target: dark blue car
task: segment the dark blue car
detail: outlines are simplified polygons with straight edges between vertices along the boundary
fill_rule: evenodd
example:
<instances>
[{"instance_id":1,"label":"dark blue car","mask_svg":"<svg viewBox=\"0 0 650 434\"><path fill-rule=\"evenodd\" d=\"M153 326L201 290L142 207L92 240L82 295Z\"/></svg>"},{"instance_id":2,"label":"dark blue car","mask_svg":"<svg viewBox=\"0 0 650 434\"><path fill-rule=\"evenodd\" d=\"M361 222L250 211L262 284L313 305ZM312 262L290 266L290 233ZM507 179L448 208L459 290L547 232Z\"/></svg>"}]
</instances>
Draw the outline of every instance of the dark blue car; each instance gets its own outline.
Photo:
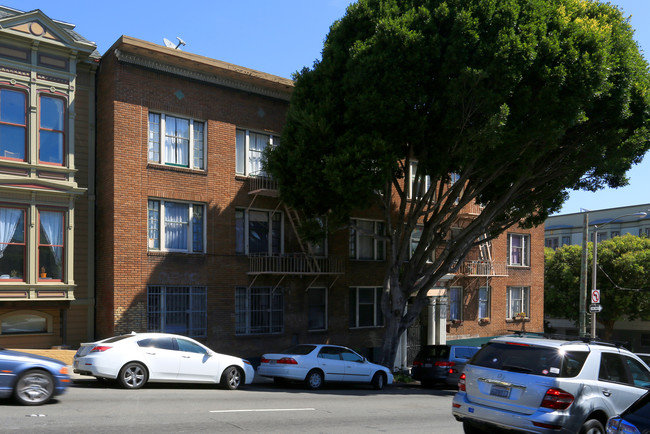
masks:
<instances>
[{"instance_id":1,"label":"dark blue car","mask_svg":"<svg viewBox=\"0 0 650 434\"><path fill-rule=\"evenodd\" d=\"M7 398L12 397L19 403L25 405L39 405L48 402L52 397L64 393L70 382L66 365L61 361L46 357L0 348L0 398Z\"/></svg>"}]
</instances>

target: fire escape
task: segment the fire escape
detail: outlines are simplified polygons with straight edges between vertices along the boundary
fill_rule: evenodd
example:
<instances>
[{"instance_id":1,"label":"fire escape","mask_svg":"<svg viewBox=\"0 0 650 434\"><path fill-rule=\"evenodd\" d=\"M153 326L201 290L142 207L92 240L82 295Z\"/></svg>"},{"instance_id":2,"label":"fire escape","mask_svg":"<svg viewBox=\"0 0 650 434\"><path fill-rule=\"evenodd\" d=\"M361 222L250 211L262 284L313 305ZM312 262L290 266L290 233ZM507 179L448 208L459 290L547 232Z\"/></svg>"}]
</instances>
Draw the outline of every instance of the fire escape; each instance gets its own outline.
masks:
<instances>
[{"instance_id":1,"label":"fire escape","mask_svg":"<svg viewBox=\"0 0 650 434\"><path fill-rule=\"evenodd\" d=\"M486 242L486 235L482 235L479 239L478 258L475 260L464 261L460 270L461 274L470 277L486 277L487 280L491 277L504 277L508 276L507 262L503 261L494 261L492 258L492 243L488 239ZM466 218L474 218L482 212L483 207L475 203L471 203L462 210L461 217Z\"/></svg>"},{"instance_id":2,"label":"fire escape","mask_svg":"<svg viewBox=\"0 0 650 434\"><path fill-rule=\"evenodd\" d=\"M274 289L278 287L287 276L306 276L313 277L305 289L309 289L321 276L333 276L334 278L329 286L331 288L339 277L344 273L344 263L341 257L320 256L314 252L314 246L302 239L298 230L301 224L301 218L299 212L279 200L274 212L277 212L281 207L290 224L300 249L294 253L273 254L267 253L249 254L249 270L247 274L253 278L249 286L250 288L260 276L279 276L279 281L275 284ZM252 199L248 207L250 209L258 196L278 198L279 194L277 183L268 176L251 176L248 178L249 184L249 195Z\"/></svg>"}]
</instances>

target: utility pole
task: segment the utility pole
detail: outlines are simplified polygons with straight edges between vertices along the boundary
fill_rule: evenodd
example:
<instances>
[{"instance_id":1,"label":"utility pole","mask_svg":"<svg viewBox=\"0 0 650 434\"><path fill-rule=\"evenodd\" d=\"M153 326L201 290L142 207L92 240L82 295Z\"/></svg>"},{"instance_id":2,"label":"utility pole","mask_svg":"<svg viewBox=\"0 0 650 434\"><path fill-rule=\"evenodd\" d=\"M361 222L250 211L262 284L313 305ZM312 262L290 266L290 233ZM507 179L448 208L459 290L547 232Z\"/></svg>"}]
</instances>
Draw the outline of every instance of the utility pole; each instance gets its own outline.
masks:
<instances>
[{"instance_id":1,"label":"utility pole","mask_svg":"<svg viewBox=\"0 0 650 434\"><path fill-rule=\"evenodd\" d=\"M583 227L582 246L580 281L580 315L579 319L580 325L579 333L582 338L587 334L586 320L587 316L586 311L587 295L588 255L588 210L583 209L584 219Z\"/></svg>"}]
</instances>

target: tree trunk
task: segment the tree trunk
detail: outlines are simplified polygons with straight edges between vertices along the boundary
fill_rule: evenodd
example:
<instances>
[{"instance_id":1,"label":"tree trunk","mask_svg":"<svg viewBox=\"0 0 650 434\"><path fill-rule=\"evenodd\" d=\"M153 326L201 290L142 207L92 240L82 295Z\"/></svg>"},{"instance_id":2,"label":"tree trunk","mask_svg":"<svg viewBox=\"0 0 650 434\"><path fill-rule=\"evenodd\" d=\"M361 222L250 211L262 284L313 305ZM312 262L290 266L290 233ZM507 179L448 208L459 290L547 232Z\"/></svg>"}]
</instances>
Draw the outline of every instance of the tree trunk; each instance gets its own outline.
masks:
<instances>
[{"instance_id":1,"label":"tree trunk","mask_svg":"<svg viewBox=\"0 0 650 434\"><path fill-rule=\"evenodd\" d=\"M400 337L400 328L401 316L398 317L390 314L388 317L385 317L386 321L384 328L384 337L381 354L379 361L379 364L388 367L392 372L394 369L394 364Z\"/></svg>"}]
</instances>

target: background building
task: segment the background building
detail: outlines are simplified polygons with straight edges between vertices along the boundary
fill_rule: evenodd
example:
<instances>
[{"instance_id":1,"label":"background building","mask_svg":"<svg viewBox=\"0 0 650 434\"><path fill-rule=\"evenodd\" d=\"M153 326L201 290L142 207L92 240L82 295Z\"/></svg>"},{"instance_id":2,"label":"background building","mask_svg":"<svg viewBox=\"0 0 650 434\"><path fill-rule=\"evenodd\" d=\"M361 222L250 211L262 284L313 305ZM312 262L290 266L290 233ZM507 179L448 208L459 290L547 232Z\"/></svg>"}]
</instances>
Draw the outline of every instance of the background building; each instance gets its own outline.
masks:
<instances>
[{"instance_id":1,"label":"background building","mask_svg":"<svg viewBox=\"0 0 650 434\"><path fill-rule=\"evenodd\" d=\"M597 210L587 210L583 212L552 216L545 221L545 246L555 249L564 245L582 245L586 215L588 230L588 242L594 242L594 226L599 226L598 233L598 242L628 234L636 236L650 236L650 203L621 207L609 208ZM625 341L637 352L650 352L650 324L646 321L616 321L614 328L614 339ZM579 332L577 325L569 320L548 317L547 320L549 325L555 332L569 335L578 336ZM633 214L647 212L646 216ZM597 323L597 329L602 328Z\"/></svg>"},{"instance_id":2,"label":"background building","mask_svg":"<svg viewBox=\"0 0 650 434\"><path fill-rule=\"evenodd\" d=\"M94 202L95 72L99 58L95 45L75 32L74 25L51 19L38 10L25 12L0 6L0 346L14 348L46 348L85 341L94 336L94 275L93 266Z\"/></svg>"}]
</instances>

